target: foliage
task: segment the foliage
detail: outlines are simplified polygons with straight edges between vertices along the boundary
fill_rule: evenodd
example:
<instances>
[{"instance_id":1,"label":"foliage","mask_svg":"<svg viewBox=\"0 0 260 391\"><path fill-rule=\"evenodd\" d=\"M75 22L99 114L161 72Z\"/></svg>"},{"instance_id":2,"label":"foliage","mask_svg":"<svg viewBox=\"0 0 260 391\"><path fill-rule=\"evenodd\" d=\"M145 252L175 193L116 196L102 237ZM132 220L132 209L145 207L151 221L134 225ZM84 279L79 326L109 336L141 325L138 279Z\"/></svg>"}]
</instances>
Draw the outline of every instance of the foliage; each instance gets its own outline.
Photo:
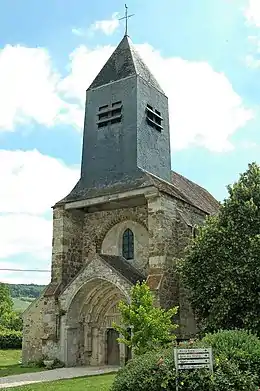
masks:
<instances>
[{"instance_id":1,"label":"foliage","mask_svg":"<svg viewBox=\"0 0 260 391\"><path fill-rule=\"evenodd\" d=\"M233 186L228 186L229 197L222 204L218 215L208 218L205 225L200 229L197 237L188 249L187 256L181 266L181 270L184 282L190 292L190 301L195 312L200 325L205 331L213 331L221 329L227 329L244 328L252 331L260 335L260 311L259 300L260 290L258 282L260 278L260 215L259 211L260 203L260 166L254 163L249 165L248 169Z\"/></svg>"},{"instance_id":2,"label":"foliage","mask_svg":"<svg viewBox=\"0 0 260 391\"><path fill-rule=\"evenodd\" d=\"M154 298L152 293L146 283L138 283L131 289L131 299L130 303L120 302L119 307L121 315L121 325L114 324L113 327L123 336L118 340L130 348L132 348L135 354L142 354L159 346L164 346L170 343L176 338L173 332L177 327L173 322L173 318L177 312L177 307L167 310L154 306ZM131 327L131 333L129 333L129 327Z\"/></svg>"},{"instance_id":3,"label":"foliage","mask_svg":"<svg viewBox=\"0 0 260 391\"><path fill-rule=\"evenodd\" d=\"M213 377L213 390L216 391L258 391L257 381L256 376L247 371L245 372L239 369L237 365L231 362L227 361L227 362L224 361L220 363L222 364L217 366L216 371Z\"/></svg>"},{"instance_id":4,"label":"foliage","mask_svg":"<svg viewBox=\"0 0 260 391\"><path fill-rule=\"evenodd\" d=\"M11 293L11 297L15 298L19 298L27 301L28 298L34 298L32 299L38 298L44 289L45 287L44 285L28 284L8 284Z\"/></svg>"},{"instance_id":5,"label":"foliage","mask_svg":"<svg viewBox=\"0 0 260 391\"><path fill-rule=\"evenodd\" d=\"M18 311L14 311L13 308L13 302L11 297L9 288L6 284L0 283L0 329L6 329L6 328L11 330L20 331L22 330L22 316L20 312Z\"/></svg>"},{"instance_id":6,"label":"foliage","mask_svg":"<svg viewBox=\"0 0 260 391\"><path fill-rule=\"evenodd\" d=\"M0 324L5 314L11 312L13 307L13 303L11 298L10 291L7 285L3 283L0 282Z\"/></svg>"},{"instance_id":7,"label":"foliage","mask_svg":"<svg viewBox=\"0 0 260 391\"><path fill-rule=\"evenodd\" d=\"M207 347L212 343L215 360L213 376L209 371L204 369L179 372L178 377L179 391L256 391L258 383L257 375L258 367L250 365L256 363L257 359L254 362L252 347L248 349L246 341L252 345L254 338L258 339L251 334L235 331L229 331L211 335L209 333L203 340L190 344L182 344L180 347L190 348L195 347ZM176 379L172 348L168 348L162 351L155 351L149 352L143 355L134 357L127 365L118 372L111 391L133 391L141 389L144 391L157 391L161 390L176 391ZM239 357L245 357L249 350L249 362L245 367ZM255 343L260 344L259 339Z\"/></svg>"},{"instance_id":8,"label":"foliage","mask_svg":"<svg viewBox=\"0 0 260 391\"><path fill-rule=\"evenodd\" d=\"M22 313L19 311L11 311L10 313L6 313L3 320L4 320L3 323L5 326L5 328L7 328L10 330L18 331L22 331L23 327Z\"/></svg>"},{"instance_id":9,"label":"foliage","mask_svg":"<svg viewBox=\"0 0 260 391\"><path fill-rule=\"evenodd\" d=\"M22 332L18 331L10 330L5 329L7 330L0 330L0 349L18 349L22 347Z\"/></svg>"},{"instance_id":10,"label":"foliage","mask_svg":"<svg viewBox=\"0 0 260 391\"><path fill-rule=\"evenodd\" d=\"M211 346L216 357L216 364L221 361L221 362L232 361L232 363L236 364L239 369L244 372L250 372L253 376L257 376L257 381L260 386L260 340L254 335L252 333L245 330L228 330L211 334L207 334L198 344L198 346Z\"/></svg>"},{"instance_id":11,"label":"foliage","mask_svg":"<svg viewBox=\"0 0 260 391\"><path fill-rule=\"evenodd\" d=\"M111 391L134 391L138 390L147 391L154 391L166 389L167 390L175 390L175 373L172 348L167 350L163 350L147 352L143 355L137 356L128 362L126 366L119 370L118 374L117 374L113 385ZM161 365L160 363L162 356L164 361Z\"/></svg>"}]
</instances>

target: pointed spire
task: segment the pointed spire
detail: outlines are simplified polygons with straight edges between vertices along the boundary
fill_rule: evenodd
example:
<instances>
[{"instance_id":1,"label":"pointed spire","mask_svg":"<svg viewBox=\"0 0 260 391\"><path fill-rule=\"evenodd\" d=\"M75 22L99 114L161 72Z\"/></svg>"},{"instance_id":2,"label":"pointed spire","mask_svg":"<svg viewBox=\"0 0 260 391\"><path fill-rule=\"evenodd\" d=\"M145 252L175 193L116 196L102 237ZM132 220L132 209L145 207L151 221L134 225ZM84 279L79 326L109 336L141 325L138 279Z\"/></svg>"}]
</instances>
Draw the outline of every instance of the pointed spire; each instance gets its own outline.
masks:
<instances>
[{"instance_id":1,"label":"pointed spire","mask_svg":"<svg viewBox=\"0 0 260 391\"><path fill-rule=\"evenodd\" d=\"M155 88L164 93L162 89L157 81L150 71L141 58L139 54L135 49L127 35L125 35L117 47L101 70L89 87L88 90L99 87L106 84L113 82L118 81L130 76L137 75L144 79L148 83Z\"/></svg>"}]
</instances>

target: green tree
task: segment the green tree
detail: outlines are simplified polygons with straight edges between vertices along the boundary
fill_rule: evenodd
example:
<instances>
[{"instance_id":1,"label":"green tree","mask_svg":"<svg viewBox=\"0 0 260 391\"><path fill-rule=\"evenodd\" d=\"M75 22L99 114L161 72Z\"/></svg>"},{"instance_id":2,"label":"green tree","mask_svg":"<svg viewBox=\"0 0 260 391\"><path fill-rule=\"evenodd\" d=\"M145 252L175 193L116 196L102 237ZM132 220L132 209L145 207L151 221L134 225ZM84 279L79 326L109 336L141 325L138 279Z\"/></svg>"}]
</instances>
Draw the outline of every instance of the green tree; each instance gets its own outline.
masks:
<instances>
[{"instance_id":1,"label":"green tree","mask_svg":"<svg viewBox=\"0 0 260 391\"><path fill-rule=\"evenodd\" d=\"M0 328L3 329L8 329L18 331L22 331L22 316L21 312L13 310L13 302L10 294L10 290L8 285L3 283L0 283Z\"/></svg>"},{"instance_id":2,"label":"green tree","mask_svg":"<svg viewBox=\"0 0 260 391\"><path fill-rule=\"evenodd\" d=\"M177 307L167 310L154 306L154 297L147 284L145 283L137 283L131 290L130 304L122 301L119 304L119 308L121 315L121 324L119 325L114 324L113 326L120 334L119 342L123 343L130 348L132 348L135 354L142 354L160 346L164 346L170 343L176 338L173 332L178 327L173 322L173 318L179 309ZM129 333L129 328L131 328L131 333Z\"/></svg>"},{"instance_id":3,"label":"green tree","mask_svg":"<svg viewBox=\"0 0 260 391\"><path fill-rule=\"evenodd\" d=\"M20 331L22 331L23 327L23 325L22 312L18 310L14 311L12 311L6 314L4 322L5 328L7 328L11 330Z\"/></svg>"},{"instance_id":4,"label":"green tree","mask_svg":"<svg viewBox=\"0 0 260 391\"><path fill-rule=\"evenodd\" d=\"M5 284L0 282L0 321L1 323L1 319L6 315L4 314L10 313L13 309L13 302L10 293L9 287Z\"/></svg>"},{"instance_id":5,"label":"green tree","mask_svg":"<svg viewBox=\"0 0 260 391\"><path fill-rule=\"evenodd\" d=\"M201 327L209 331L220 329L227 329L242 328L249 329L260 335L260 200L260 167L255 163L248 165L248 170L240 176L239 180L228 188L229 197L223 202L217 215L207 219L206 224L201 228L197 237L188 250L187 256L182 265L182 274L186 285L190 292L190 301L194 309Z\"/></svg>"}]
</instances>

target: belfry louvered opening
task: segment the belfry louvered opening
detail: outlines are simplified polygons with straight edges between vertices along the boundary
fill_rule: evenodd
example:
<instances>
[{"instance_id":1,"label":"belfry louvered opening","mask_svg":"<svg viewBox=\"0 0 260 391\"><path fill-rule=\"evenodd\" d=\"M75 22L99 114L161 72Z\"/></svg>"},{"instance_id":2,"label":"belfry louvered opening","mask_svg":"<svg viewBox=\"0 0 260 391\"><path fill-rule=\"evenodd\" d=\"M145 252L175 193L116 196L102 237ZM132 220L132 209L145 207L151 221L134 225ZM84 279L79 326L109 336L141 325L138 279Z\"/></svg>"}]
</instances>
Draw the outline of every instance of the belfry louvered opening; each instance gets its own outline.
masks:
<instances>
[{"instance_id":1,"label":"belfry louvered opening","mask_svg":"<svg viewBox=\"0 0 260 391\"><path fill-rule=\"evenodd\" d=\"M146 109L146 120L149 126L153 127L154 128L159 131L162 131L163 128L162 123L163 119L160 112L156 109L154 109L151 105L147 104Z\"/></svg>"},{"instance_id":2,"label":"belfry louvered opening","mask_svg":"<svg viewBox=\"0 0 260 391\"><path fill-rule=\"evenodd\" d=\"M104 105L100 107L99 108L97 126L98 124L98 128L101 128L118 123L120 123L122 119L122 102L120 101L116 101L118 102L115 102L110 105Z\"/></svg>"}]
</instances>

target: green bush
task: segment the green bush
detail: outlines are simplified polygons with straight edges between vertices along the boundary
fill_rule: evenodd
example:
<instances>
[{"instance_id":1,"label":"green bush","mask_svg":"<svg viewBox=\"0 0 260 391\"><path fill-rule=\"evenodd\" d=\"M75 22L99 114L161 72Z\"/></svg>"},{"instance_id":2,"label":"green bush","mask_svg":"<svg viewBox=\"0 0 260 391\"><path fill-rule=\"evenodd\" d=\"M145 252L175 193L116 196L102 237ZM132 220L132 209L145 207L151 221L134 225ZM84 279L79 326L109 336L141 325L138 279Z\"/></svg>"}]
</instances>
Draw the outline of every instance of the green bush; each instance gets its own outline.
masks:
<instances>
[{"instance_id":1,"label":"green bush","mask_svg":"<svg viewBox=\"0 0 260 391\"><path fill-rule=\"evenodd\" d=\"M260 341L251 333L243 331L225 331L212 334L208 334L200 341L182 346L187 348L212 346L214 358L214 371L213 375L207 370L180 371L178 377L179 387L179 391L254 391L258 390L259 381L260 353ZM162 351L153 351L143 355L134 357L127 365L118 372L111 390L114 391L133 391L137 390L148 391L157 391L161 390L176 391L176 379L173 355L173 347ZM163 357L161 364L159 364L159 359Z\"/></svg>"},{"instance_id":2,"label":"green bush","mask_svg":"<svg viewBox=\"0 0 260 391\"><path fill-rule=\"evenodd\" d=\"M257 385L257 378L258 377L247 371L241 371L236 364L229 361L223 361L216 369L214 374L213 381L213 390L216 391L257 391L259 387Z\"/></svg>"},{"instance_id":3,"label":"green bush","mask_svg":"<svg viewBox=\"0 0 260 391\"><path fill-rule=\"evenodd\" d=\"M0 349L20 349L22 346L22 332L18 331L9 330L1 329L0 332Z\"/></svg>"},{"instance_id":4,"label":"green bush","mask_svg":"<svg viewBox=\"0 0 260 391\"><path fill-rule=\"evenodd\" d=\"M171 390L175 389L175 371L172 350L168 350L156 351L152 351L136 357L129 361L125 367L118 372L113 385L111 391L135 391L140 390L144 391ZM163 363L159 364L160 357L163 357Z\"/></svg>"},{"instance_id":5,"label":"green bush","mask_svg":"<svg viewBox=\"0 0 260 391\"><path fill-rule=\"evenodd\" d=\"M228 360L237 365L238 368L243 372L247 372L257 376L257 381L260 386L260 339L256 336L248 331L242 330L230 330L226 331L221 331L211 334L207 334L196 346L211 346L214 354L216 366L220 363Z\"/></svg>"}]
</instances>

